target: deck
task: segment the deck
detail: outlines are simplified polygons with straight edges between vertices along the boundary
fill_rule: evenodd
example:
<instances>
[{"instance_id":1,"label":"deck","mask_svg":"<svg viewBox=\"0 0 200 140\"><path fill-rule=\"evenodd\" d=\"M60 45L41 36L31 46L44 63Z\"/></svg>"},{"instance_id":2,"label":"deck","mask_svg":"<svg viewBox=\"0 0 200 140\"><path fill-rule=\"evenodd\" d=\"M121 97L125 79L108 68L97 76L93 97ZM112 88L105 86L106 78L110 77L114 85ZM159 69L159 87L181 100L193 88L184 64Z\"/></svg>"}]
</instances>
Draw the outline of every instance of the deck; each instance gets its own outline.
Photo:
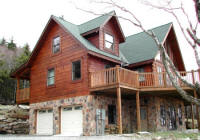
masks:
<instances>
[{"instance_id":1,"label":"deck","mask_svg":"<svg viewBox=\"0 0 200 140\"><path fill-rule=\"evenodd\" d=\"M152 72L140 73L136 71L132 71L124 68L118 67L113 67L115 68L105 69L101 71L93 72L90 75L90 89L92 92L115 88L119 86L119 87L129 89L135 91L139 90L139 91L143 92L154 91L168 91L175 90L166 72L162 72L158 73L156 72ZM191 71L189 72L179 72L179 73L182 77L183 78L189 82L192 83L195 81L200 81L199 72L200 71ZM183 89L190 90L190 88L188 87L177 78L174 78L178 81L177 82Z\"/></svg>"}]
</instances>

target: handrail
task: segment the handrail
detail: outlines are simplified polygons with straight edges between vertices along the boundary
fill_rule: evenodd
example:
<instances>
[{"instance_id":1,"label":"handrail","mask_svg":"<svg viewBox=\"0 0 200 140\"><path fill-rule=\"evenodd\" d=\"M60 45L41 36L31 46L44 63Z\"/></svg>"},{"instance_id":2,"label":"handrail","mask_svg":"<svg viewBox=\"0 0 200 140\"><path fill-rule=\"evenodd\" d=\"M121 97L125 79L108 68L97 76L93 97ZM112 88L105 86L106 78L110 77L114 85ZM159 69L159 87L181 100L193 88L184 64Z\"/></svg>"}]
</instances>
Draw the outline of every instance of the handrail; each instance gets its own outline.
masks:
<instances>
[{"instance_id":1,"label":"handrail","mask_svg":"<svg viewBox=\"0 0 200 140\"><path fill-rule=\"evenodd\" d=\"M145 72L139 73L136 71L129 70L118 66L112 68L101 70L102 71L92 72L90 74L90 84L91 88L94 88L104 86L108 86L114 84L122 84L130 87L139 88L159 88L157 87L164 88L173 87L173 86L166 72ZM200 70L196 70L194 71L187 71L189 72L180 71L179 74L180 74L182 78L191 83L196 81L200 82ZM177 78L174 73L175 80L177 80L177 83L182 87L186 87L186 85ZM192 72L194 76L192 77ZM194 77L194 81L193 81L193 77Z\"/></svg>"}]
</instances>

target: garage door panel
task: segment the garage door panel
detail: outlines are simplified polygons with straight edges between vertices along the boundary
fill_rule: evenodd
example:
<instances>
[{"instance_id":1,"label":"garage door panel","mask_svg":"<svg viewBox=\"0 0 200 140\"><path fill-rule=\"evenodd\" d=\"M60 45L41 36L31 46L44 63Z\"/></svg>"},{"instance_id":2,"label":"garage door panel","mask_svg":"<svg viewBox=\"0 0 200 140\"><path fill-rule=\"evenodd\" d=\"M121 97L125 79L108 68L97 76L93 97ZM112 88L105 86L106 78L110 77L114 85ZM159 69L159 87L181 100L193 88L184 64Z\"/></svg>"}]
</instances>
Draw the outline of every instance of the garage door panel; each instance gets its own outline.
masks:
<instances>
[{"instance_id":1,"label":"garage door panel","mask_svg":"<svg viewBox=\"0 0 200 140\"><path fill-rule=\"evenodd\" d=\"M37 134L42 135L52 135L53 133L53 112L50 110L41 110L37 112Z\"/></svg>"},{"instance_id":2,"label":"garage door panel","mask_svg":"<svg viewBox=\"0 0 200 140\"><path fill-rule=\"evenodd\" d=\"M83 131L82 122L82 107L71 107L71 109L69 108L62 108L61 111L61 134L69 136L79 136L81 135ZM77 109L79 110L74 110Z\"/></svg>"}]
</instances>

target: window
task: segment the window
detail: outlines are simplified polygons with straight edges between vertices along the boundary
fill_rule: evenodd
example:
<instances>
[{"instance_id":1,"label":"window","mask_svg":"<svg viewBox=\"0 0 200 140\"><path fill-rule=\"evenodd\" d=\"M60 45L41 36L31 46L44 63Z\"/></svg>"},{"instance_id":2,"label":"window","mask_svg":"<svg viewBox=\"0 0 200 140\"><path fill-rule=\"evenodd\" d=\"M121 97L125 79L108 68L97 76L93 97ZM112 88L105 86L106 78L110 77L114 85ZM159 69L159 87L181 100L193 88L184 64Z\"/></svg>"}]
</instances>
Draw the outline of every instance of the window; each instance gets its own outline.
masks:
<instances>
[{"instance_id":1,"label":"window","mask_svg":"<svg viewBox=\"0 0 200 140\"><path fill-rule=\"evenodd\" d=\"M72 80L76 80L81 79L81 62L79 59L78 61L72 62Z\"/></svg>"},{"instance_id":2,"label":"window","mask_svg":"<svg viewBox=\"0 0 200 140\"><path fill-rule=\"evenodd\" d=\"M116 124L116 106L114 105L108 105L108 123L111 124Z\"/></svg>"},{"instance_id":3,"label":"window","mask_svg":"<svg viewBox=\"0 0 200 140\"><path fill-rule=\"evenodd\" d=\"M56 53L60 51L60 37L58 36L59 37L55 37L53 40L53 53Z\"/></svg>"},{"instance_id":4,"label":"window","mask_svg":"<svg viewBox=\"0 0 200 140\"><path fill-rule=\"evenodd\" d=\"M139 82L145 81L145 77L144 74L139 74ZM140 73L144 73L144 68L136 68L135 71L138 71Z\"/></svg>"},{"instance_id":5,"label":"window","mask_svg":"<svg viewBox=\"0 0 200 140\"><path fill-rule=\"evenodd\" d=\"M145 108L142 108L140 109L141 117L140 116L141 120L146 120L147 118L147 113Z\"/></svg>"},{"instance_id":6,"label":"window","mask_svg":"<svg viewBox=\"0 0 200 140\"><path fill-rule=\"evenodd\" d=\"M182 121L182 110L181 105L179 105L178 110L178 116L179 124L182 125L183 124Z\"/></svg>"},{"instance_id":7,"label":"window","mask_svg":"<svg viewBox=\"0 0 200 140\"><path fill-rule=\"evenodd\" d=\"M108 69L114 67L113 65L107 64L103 67L106 69Z\"/></svg>"},{"instance_id":8,"label":"window","mask_svg":"<svg viewBox=\"0 0 200 140\"><path fill-rule=\"evenodd\" d=\"M112 49L113 51L113 44L114 40L113 36L110 35L105 33L105 47L109 49Z\"/></svg>"},{"instance_id":9,"label":"window","mask_svg":"<svg viewBox=\"0 0 200 140\"><path fill-rule=\"evenodd\" d=\"M54 68L48 70L47 84L48 86L53 85L54 85L54 80L55 82L54 78L55 80Z\"/></svg>"},{"instance_id":10,"label":"window","mask_svg":"<svg viewBox=\"0 0 200 140\"><path fill-rule=\"evenodd\" d=\"M157 68L158 75L158 79L159 85L163 85L163 76L162 69L159 65Z\"/></svg>"},{"instance_id":11,"label":"window","mask_svg":"<svg viewBox=\"0 0 200 140\"><path fill-rule=\"evenodd\" d=\"M170 105L172 106L169 106L169 114L168 112L169 116L169 120L168 123L169 121L169 126L168 126L170 130L175 130L177 128L176 123L176 112L174 106Z\"/></svg>"},{"instance_id":12,"label":"window","mask_svg":"<svg viewBox=\"0 0 200 140\"><path fill-rule=\"evenodd\" d=\"M165 126L166 124L166 111L164 105L161 105L160 108L160 118L161 126Z\"/></svg>"},{"instance_id":13,"label":"window","mask_svg":"<svg viewBox=\"0 0 200 140\"><path fill-rule=\"evenodd\" d=\"M29 86L30 84L28 80L20 80L20 86L19 84L20 88L19 86L20 89L29 88Z\"/></svg>"}]
</instances>

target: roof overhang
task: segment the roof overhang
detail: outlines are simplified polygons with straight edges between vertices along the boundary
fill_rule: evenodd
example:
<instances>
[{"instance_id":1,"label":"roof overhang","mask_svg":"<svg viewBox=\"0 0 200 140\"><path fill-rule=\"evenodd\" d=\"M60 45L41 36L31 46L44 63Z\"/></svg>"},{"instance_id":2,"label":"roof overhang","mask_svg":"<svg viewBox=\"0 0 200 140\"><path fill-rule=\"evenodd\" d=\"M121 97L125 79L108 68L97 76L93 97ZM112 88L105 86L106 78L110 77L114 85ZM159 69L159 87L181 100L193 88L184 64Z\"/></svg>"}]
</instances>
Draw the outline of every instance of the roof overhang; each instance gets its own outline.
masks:
<instances>
[{"instance_id":1,"label":"roof overhang","mask_svg":"<svg viewBox=\"0 0 200 140\"><path fill-rule=\"evenodd\" d=\"M153 63L154 61L154 59L149 59L151 60L148 60L140 62L134 63L127 66L131 68L132 67L136 67L144 65Z\"/></svg>"}]
</instances>

